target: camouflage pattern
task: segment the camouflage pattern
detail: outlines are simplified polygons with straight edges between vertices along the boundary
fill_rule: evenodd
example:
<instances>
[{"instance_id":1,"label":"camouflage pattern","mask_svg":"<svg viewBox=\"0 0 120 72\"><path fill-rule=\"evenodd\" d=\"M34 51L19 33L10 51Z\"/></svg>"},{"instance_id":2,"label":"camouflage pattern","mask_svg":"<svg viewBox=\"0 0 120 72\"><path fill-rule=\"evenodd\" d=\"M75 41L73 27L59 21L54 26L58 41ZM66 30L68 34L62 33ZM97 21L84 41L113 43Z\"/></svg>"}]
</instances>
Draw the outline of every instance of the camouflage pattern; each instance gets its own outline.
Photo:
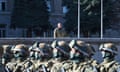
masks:
<instances>
[{"instance_id":1,"label":"camouflage pattern","mask_svg":"<svg viewBox=\"0 0 120 72\"><path fill-rule=\"evenodd\" d=\"M3 50L4 50L2 62L4 63L2 64L5 64L11 61L13 57L13 55L12 50L11 50L13 46L11 45L3 45Z\"/></svg>"},{"instance_id":2,"label":"camouflage pattern","mask_svg":"<svg viewBox=\"0 0 120 72\"><path fill-rule=\"evenodd\" d=\"M53 72L63 72L62 69L63 64L67 62L66 61L69 59L69 55L70 49L68 45L65 41L53 41L52 45L53 49L53 56L55 52L58 54L58 56L55 56L53 59L54 63L53 61L53 66L52 66L50 71ZM59 55L59 54L60 54L61 55Z\"/></svg>"},{"instance_id":3,"label":"camouflage pattern","mask_svg":"<svg viewBox=\"0 0 120 72\"><path fill-rule=\"evenodd\" d=\"M100 72L120 72L120 67L119 63L114 60L113 61L107 62L102 62L99 66L99 68Z\"/></svg>"},{"instance_id":4,"label":"camouflage pattern","mask_svg":"<svg viewBox=\"0 0 120 72\"><path fill-rule=\"evenodd\" d=\"M30 50L30 57L32 62L34 63L35 67L35 71L37 72L41 71L39 72L45 72L49 71L48 65L48 61L51 57L52 56L51 51L51 49L48 44L44 43L36 42L37 43L33 44L32 48Z\"/></svg>"},{"instance_id":5,"label":"camouflage pattern","mask_svg":"<svg viewBox=\"0 0 120 72\"><path fill-rule=\"evenodd\" d=\"M6 64L6 67L8 67L9 71L16 72L25 72L30 71L28 72L33 72L34 67L33 63L29 60L27 60L28 54L29 54L28 49L29 48L25 45L23 44L19 44L15 46L16 47L12 49L15 57L15 61L14 62L10 62ZM17 56L17 57L16 58L16 56Z\"/></svg>"},{"instance_id":6,"label":"camouflage pattern","mask_svg":"<svg viewBox=\"0 0 120 72\"><path fill-rule=\"evenodd\" d=\"M118 52L117 46L116 48L115 44L111 43L105 43L100 45L100 50L102 54L103 60L103 61L99 66L99 68L100 72L120 72L120 64L114 60L115 55L117 55L117 50Z\"/></svg>"},{"instance_id":7,"label":"camouflage pattern","mask_svg":"<svg viewBox=\"0 0 120 72\"><path fill-rule=\"evenodd\" d=\"M8 68L7 67L6 68L4 64L2 64L2 56L4 52L4 50L2 46L0 46L0 72L8 72Z\"/></svg>"},{"instance_id":8,"label":"camouflage pattern","mask_svg":"<svg viewBox=\"0 0 120 72\"><path fill-rule=\"evenodd\" d=\"M114 58L117 53L118 49L117 48L113 43L109 43L101 44L100 49L100 50L103 55L103 62L100 64L98 64L96 60L92 59L92 57L95 53L96 52L93 46L90 44L80 40L71 40L69 44L66 42L62 40L59 41L55 40L52 44L48 44L41 42L34 42L36 43L29 47L28 46L23 44L19 44L14 46L10 45L2 45L0 49L0 69L1 70L0 72L120 72L120 64L117 62L116 62ZM12 54L13 56L13 57L9 59L13 59L8 61L7 62L3 62L2 56L4 58L6 58L8 54L9 55L8 53ZM72 59L71 54L72 53L74 53L74 56L76 56L76 59ZM106 59L105 57L106 56L107 56L110 58ZM54 55L56 51L57 55ZM17 53L19 54L21 55L17 55ZM110 53L111 54L110 57L109 56ZM108 54L104 54L107 53L108 53ZM102 53L103 52L105 53Z\"/></svg>"},{"instance_id":9,"label":"camouflage pattern","mask_svg":"<svg viewBox=\"0 0 120 72\"><path fill-rule=\"evenodd\" d=\"M82 55L85 57L76 59L74 60L73 58L69 63L65 63L63 66L64 72L98 72L98 70L97 65L98 65L97 61L92 59L91 56L91 55L95 54L93 53L95 52L93 47L91 47L93 46L82 41L77 40L79 41L72 40L69 45L71 48L71 50L74 50L75 48L76 51L72 51L76 53L77 51L81 53L83 53L78 56L82 56Z\"/></svg>"}]
</instances>

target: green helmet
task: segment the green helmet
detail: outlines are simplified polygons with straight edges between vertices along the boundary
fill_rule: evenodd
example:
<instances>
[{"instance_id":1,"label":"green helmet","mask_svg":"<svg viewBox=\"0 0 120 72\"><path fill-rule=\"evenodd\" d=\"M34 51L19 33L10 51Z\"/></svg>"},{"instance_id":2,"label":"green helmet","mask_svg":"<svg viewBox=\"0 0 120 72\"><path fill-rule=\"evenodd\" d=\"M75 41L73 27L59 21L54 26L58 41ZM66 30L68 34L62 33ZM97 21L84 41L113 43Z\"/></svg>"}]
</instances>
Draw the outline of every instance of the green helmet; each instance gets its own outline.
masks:
<instances>
[{"instance_id":1,"label":"green helmet","mask_svg":"<svg viewBox=\"0 0 120 72\"><path fill-rule=\"evenodd\" d=\"M37 42L33 45L33 48L31 48L30 53L30 57L36 59L41 59L41 60L50 58L51 57L51 53L50 48L48 45L49 44Z\"/></svg>"},{"instance_id":2,"label":"green helmet","mask_svg":"<svg viewBox=\"0 0 120 72\"><path fill-rule=\"evenodd\" d=\"M57 40L53 41L52 46L51 44L52 48L55 48L62 52L66 54L69 54L67 53L71 50L70 49L66 42L64 41L55 41Z\"/></svg>"},{"instance_id":3,"label":"green helmet","mask_svg":"<svg viewBox=\"0 0 120 72\"><path fill-rule=\"evenodd\" d=\"M101 51L105 51L109 52L113 54L117 54L118 49L117 48L113 43L103 43L105 44L101 44L99 50Z\"/></svg>"},{"instance_id":4,"label":"green helmet","mask_svg":"<svg viewBox=\"0 0 120 72\"><path fill-rule=\"evenodd\" d=\"M43 55L50 56L51 56L51 48L47 45L49 44L44 43L40 43L39 46L40 50L45 54Z\"/></svg>"},{"instance_id":5,"label":"green helmet","mask_svg":"<svg viewBox=\"0 0 120 72\"><path fill-rule=\"evenodd\" d=\"M54 48L58 50L58 52L53 52L54 54L53 53L54 57L60 56L59 57L63 56L67 56L68 57L69 56L70 48L66 42L62 40L63 41L55 41L57 40L53 41L53 43L51 45L52 48L54 49Z\"/></svg>"},{"instance_id":6,"label":"green helmet","mask_svg":"<svg viewBox=\"0 0 120 72\"><path fill-rule=\"evenodd\" d=\"M77 50L84 55L89 57L92 53L93 52L94 52L92 48L93 48L90 44L86 44L84 41L78 40L72 40L69 44L70 47L76 49Z\"/></svg>"},{"instance_id":7,"label":"green helmet","mask_svg":"<svg viewBox=\"0 0 120 72\"><path fill-rule=\"evenodd\" d=\"M15 55L17 54L21 54L17 56L19 56L23 57L21 56L25 57L29 55L28 47L26 45L22 44L19 44L15 46L12 50Z\"/></svg>"},{"instance_id":8,"label":"green helmet","mask_svg":"<svg viewBox=\"0 0 120 72\"><path fill-rule=\"evenodd\" d=\"M58 41L58 47L55 48L57 48L63 52L65 54L69 54L70 50L70 48L66 42L64 41Z\"/></svg>"},{"instance_id":9,"label":"green helmet","mask_svg":"<svg viewBox=\"0 0 120 72\"><path fill-rule=\"evenodd\" d=\"M69 44L69 46L70 48L74 48L74 46L85 46L85 42L80 40L72 40Z\"/></svg>"}]
</instances>

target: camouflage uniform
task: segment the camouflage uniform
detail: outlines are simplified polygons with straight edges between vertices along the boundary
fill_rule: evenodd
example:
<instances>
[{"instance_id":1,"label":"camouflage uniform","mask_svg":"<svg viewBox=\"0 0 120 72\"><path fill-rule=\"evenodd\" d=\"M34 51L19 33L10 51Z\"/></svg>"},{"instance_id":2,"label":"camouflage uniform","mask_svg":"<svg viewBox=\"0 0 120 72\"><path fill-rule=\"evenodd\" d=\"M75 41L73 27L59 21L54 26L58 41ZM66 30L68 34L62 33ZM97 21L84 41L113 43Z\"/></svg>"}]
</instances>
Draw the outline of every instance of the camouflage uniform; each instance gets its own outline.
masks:
<instances>
[{"instance_id":1,"label":"camouflage uniform","mask_svg":"<svg viewBox=\"0 0 120 72\"><path fill-rule=\"evenodd\" d=\"M36 42L33 46L32 50L31 48L31 52L30 57L33 59L31 59L35 64L35 71L41 71L39 72L43 71L41 72L46 72L50 70L46 67L48 67L48 62L47 62L51 57L51 52L50 48L46 43L42 43Z\"/></svg>"},{"instance_id":2,"label":"camouflage uniform","mask_svg":"<svg viewBox=\"0 0 120 72\"><path fill-rule=\"evenodd\" d=\"M16 47L11 50L13 50L14 58L15 59L14 62L11 62L7 64L6 63L6 67L8 67L10 71L15 72L25 72L30 71L28 72L33 72L34 66L32 62L28 59L27 58L29 54L28 47L25 45L23 44L19 44L15 46Z\"/></svg>"},{"instance_id":3,"label":"camouflage uniform","mask_svg":"<svg viewBox=\"0 0 120 72\"><path fill-rule=\"evenodd\" d=\"M102 54L102 56L104 60L99 66L99 68L100 72L120 72L120 67L119 63L114 60L114 58L117 53L117 51L118 51L116 46L112 43L104 43L106 44L101 44L100 49L100 50Z\"/></svg>"},{"instance_id":4,"label":"camouflage uniform","mask_svg":"<svg viewBox=\"0 0 120 72\"><path fill-rule=\"evenodd\" d=\"M7 67L6 68L4 64L2 64L2 58L3 52L3 48L4 47L0 46L0 72L9 72L8 68Z\"/></svg>"},{"instance_id":5,"label":"camouflage uniform","mask_svg":"<svg viewBox=\"0 0 120 72\"><path fill-rule=\"evenodd\" d=\"M82 41L78 41L72 40L69 45L71 48L70 59L71 57L71 62L69 62L69 63L65 65L64 63L63 67L64 71L67 72L97 72L98 71L97 66L97 61L92 59L91 56L92 55L93 55L95 50L93 48L90 44L86 44L86 43Z\"/></svg>"},{"instance_id":6,"label":"camouflage uniform","mask_svg":"<svg viewBox=\"0 0 120 72\"><path fill-rule=\"evenodd\" d=\"M4 52L3 55L3 60L2 58L3 64L5 64L11 61L13 57L13 54L11 50L13 46L11 45L3 45Z\"/></svg>"},{"instance_id":7,"label":"camouflage uniform","mask_svg":"<svg viewBox=\"0 0 120 72\"><path fill-rule=\"evenodd\" d=\"M51 68L50 72L63 72L62 69L63 64L66 63L69 58L69 55L70 49L66 42L64 41L55 41L52 43L53 53L53 66Z\"/></svg>"}]
</instances>

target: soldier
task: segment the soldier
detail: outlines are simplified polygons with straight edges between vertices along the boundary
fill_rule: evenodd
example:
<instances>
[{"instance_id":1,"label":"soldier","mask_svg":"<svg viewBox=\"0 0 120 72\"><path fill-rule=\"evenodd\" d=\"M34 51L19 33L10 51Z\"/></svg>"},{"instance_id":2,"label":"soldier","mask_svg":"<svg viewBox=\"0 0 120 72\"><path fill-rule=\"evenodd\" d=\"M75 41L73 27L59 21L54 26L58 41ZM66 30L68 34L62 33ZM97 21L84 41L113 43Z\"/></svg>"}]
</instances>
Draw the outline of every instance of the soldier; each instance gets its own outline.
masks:
<instances>
[{"instance_id":1,"label":"soldier","mask_svg":"<svg viewBox=\"0 0 120 72\"><path fill-rule=\"evenodd\" d=\"M118 49L117 48L113 43L103 43L105 44L101 44L100 48L101 54L102 52L103 61L99 66L99 68L100 72L120 72L120 67L119 63L114 60L116 59L114 59L117 54Z\"/></svg>"},{"instance_id":2,"label":"soldier","mask_svg":"<svg viewBox=\"0 0 120 72\"><path fill-rule=\"evenodd\" d=\"M8 67L10 71L15 72L33 72L34 67L33 63L29 60L27 60L27 59L29 55L28 47L26 45L22 44L19 44L15 46L16 47L12 49L13 51L14 56L15 60L16 61L6 64L6 67Z\"/></svg>"},{"instance_id":3,"label":"soldier","mask_svg":"<svg viewBox=\"0 0 120 72\"><path fill-rule=\"evenodd\" d=\"M54 29L54 38L65 37L67 36L65 29L63 28L61 23L58 23L57 26L58 27Z\"/></svg>"},{"instance_id":4,"label":"soldier","mask_svg":"<svg viewBox=\"0 0 120 72\"><path fill-rule=\"evenodd\" d=\"M48 45L49 44L37 42L32 46L35 47L30 50L32 51L30 55L32 58L32 60L35 64L35 71L40 72L38 71L43 72L48 72L47 66L48 68L47 63L49 62L47 62L51 57L52 56L50 48Z\"/></svg>"},{"instance_id":5,"label":"soldier","mask_svg":"<svg viewBox=\"0 0 120 72\"><path fill-rule=\"evenodd\" d=\"M0 72L9 72L8 68L7 67L6 68L4 64L2 64L2 58L3 52L3 48L4 47L0 46Z\"/></svg>"},{"instance_id":6,"label":"soldier","mask_svg":"<svg viewBox=\"0 0 120 72\"><path fill-rule=\"evenodd\" d=\"M65 41L54 41L51 46L52 46L53 50L53 66L51 68L50 72L62 72L62 68L61 68L64 63L69 59L69 55L70 49L68 45Z\"/></svg>"},{"instance_id":7,"label":"soldier","mask_svg":"<svg viewBox=\"0 0 120 72\"><path fill-rule=\"evenodd\" d=\"M13 56L12 50L11 50L13 46L11 45L3 45L4 52L3 57L3 64L6 64L12 60Z\"/></svg>"},{"instance_id":8,"label":"soldier","mask_svg":"<svg viewBox=\"0 0 120 72\"><path fill-rule=\"evenodd\" d=\"M75 41L77 40L72 40L69 45L71 49L70 56L71 63L67 64L64 64L63 67L64 72L97 72L98 71L97 68L97 62L90 57L95 53L95 51L91 45L90 44L86 44L85 42L79 40Z\"/></svg>"}]
</instances>

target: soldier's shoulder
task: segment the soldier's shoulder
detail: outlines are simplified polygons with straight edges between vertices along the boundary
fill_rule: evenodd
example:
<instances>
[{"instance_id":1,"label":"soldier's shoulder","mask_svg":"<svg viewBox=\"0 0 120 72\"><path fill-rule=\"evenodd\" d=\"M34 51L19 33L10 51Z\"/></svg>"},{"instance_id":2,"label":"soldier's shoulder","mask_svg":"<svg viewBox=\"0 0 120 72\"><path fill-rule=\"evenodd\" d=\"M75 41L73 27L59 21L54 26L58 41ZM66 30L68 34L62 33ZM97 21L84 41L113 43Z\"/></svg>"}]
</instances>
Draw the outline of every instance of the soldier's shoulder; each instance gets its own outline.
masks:
<instances>
[{"instance_id":1,"label":"soldier's shoulder","mask_svg":"<svg viewBox=\"0 0 120 72\"><path fill-rule=\"evenodd\" d=\"M98 66L104 66L108 68L116 67L120 65L119 63L115 61L113 61L106 63L107 62L103 62Z\"/></svg>"},{"instance_id":2,"label":"soldier's shoulder","mask_svg":"<svg viewBox=\"0 0 120 72\"><path fill-rule=\"evenodd\" d=\"M65 60L62 64L64 65L61 66L65 69L68 69L72 67L73 66L73 62L69 60L68 60L66 62Z\"/></svg>"},{"instance_id":3,"label":"soldier's shoulder","mask_svg":"<svg viewBox=\"0 0 120 72\"><path fill-rule=\"evenodd\" d=\"M17 64L18 63L10 62L5 65L7 66L12 66Z\"/></svg>"},{"instance_id":4,"label":"soldier's shoulder","mask_svg":"<svg viewBox=\"0 0 120 72\"><path fill-rule=\"evenodd\" d=\"M97 66L99 63L96 61L98 60L92 59L88 62L92 65L95 66Z\"/></svg>"},{"instance_id":5,"label":"soldier's shoulder","mask_svg":"<svg viewBox=\"0 0 120 72\"><path fill-rule=\"evenodd\" d=\"M58 28L55 28L54 31L58 30Z\"/></svg>"}]
</instances>

